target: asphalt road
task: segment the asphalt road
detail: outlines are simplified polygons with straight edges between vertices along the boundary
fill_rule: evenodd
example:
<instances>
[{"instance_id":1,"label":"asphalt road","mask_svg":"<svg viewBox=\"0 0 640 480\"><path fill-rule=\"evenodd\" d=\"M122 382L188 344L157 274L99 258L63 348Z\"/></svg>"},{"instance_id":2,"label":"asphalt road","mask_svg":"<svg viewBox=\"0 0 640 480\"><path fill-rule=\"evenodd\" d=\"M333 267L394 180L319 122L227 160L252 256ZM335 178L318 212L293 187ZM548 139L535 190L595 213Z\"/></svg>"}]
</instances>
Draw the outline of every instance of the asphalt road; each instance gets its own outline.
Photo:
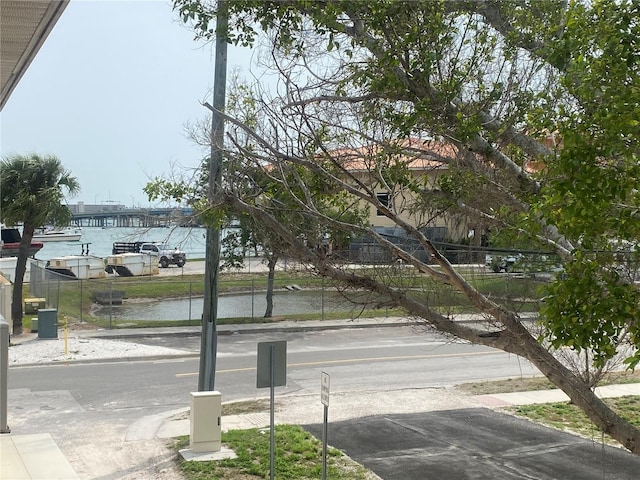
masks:
<instances>
[{"instance_id":1,"label":"asphalt road","mask_svg":"<svg viewBox=\"0 0 640 480\"><path fill-rule=\"evenodd\" d=\"M223 392L225 401L264 396L268 393L256 388L257 342L286 340L288 357L287 386L279 389L279 395L318 393L320 373L324 370L331 373L333 392L390 390L408 388L446 387L464 382L536 374L536 369L515 356L481 346L450 342L442 336L429 332L419 332L409 327L332 330L311 333L291 332L219 336L216 388ZM132 362L68 365L55 364L46 366L16 368L11 380L12 388L28 388L39 391L62 389L68 390L85 405L91 408L134 408L141 405L172 406L180 402L189 402L189 393L197 388L199 361L193 357ZM184 349L195 354L200 350L200 337L147 337L131 339L136 342Z\"/></svg>"},{"instance_id":2,"label":"asphalt road","mask_svg":"<svg viewBox=\"0 0 640 480\"><path fill-rule=\"evenodd\" d=\"M445 390L431 389L430 396L442 396L444 411L383 415L334 422L330 408L330 444L342 450L386 480L474 479L603 480L630 480L638 478L640 459L621 450L602 446L598 440L586 440L482 408L453 410ZM10 368L11 423L22 433L50 431L64 452L74 459L74 466L83 478L96 478L95 471L105 472L97 478L149 478L147 468L161 469L172 457L156 443L141 443L134 438L123 443L122 432L134 432L138 422L185 408L197 383L198 359L182 358ZM410 401L419 400L421 389L449 386L459 382L535 373L533 368L515 357L478 346L455 343L433 333L390 327L365 329L352 329L306 333L240 334L220 337L216 388L223 392L224 401L268 396L268 389L256 389L256 346L261 341L288 340L287 387L277 388L277 397L313 396L313 410L319 412L320 371L330 372L332 399L365 393L366 401L408 401L407 390L415 389ZM157 343L196 352L200 349L198 337L134 339L138 342ZM136 465L137 471L125 466L118 474L109 473L118 465ZM399 411L387 403L379 405L376 411ZM307 427L320 438L321 424ZM397 400L396 389L405 389L403 400ZM307 423L313 415L302 413Z\"/></svg>"}]
</instances>

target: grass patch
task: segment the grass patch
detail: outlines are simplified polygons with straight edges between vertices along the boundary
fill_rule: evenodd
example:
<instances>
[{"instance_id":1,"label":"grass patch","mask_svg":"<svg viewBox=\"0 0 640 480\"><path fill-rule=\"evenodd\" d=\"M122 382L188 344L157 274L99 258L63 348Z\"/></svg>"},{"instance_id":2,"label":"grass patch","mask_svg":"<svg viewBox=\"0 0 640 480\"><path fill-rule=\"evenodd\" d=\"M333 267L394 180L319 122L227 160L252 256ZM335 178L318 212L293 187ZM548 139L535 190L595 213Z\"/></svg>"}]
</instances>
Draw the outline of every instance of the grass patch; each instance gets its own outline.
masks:
<instances>
[{"instance_id":1,"label":"grass patch","mask_svg":"<svg viewBox=\"0 0 640 480\"><path fill-rule=\"evenodd\" d=\"M215 462L181 462L180 467L187 480L244 480L268 478L270 470L269 429L250 429L248 430L234 430L222 433L223 444L234 451L239 458L222 460ZM321 478L322 468L322 443L299 426L287 425L276 425L275 430L275 477L281 480L285 479L308 480ZM371 477L368 471L345 456L338 450L329 447L327 454L327 477L336 480L365 480ZM178 449L188 447L188 437L181 437L176 445Z\"/></svg>"},{"instance_id":2,"label":"grass patch","mask_svg":"<svg viewBox=\"0 0 640 480\"><path fill-rule=\"evenodd\" d=\"M555 389L559 388L544 377L540 376L528 377L512 378L503 380L465 383L455 386L458 390L475 395L518 392ZM622 371L620 372L612 372L605 374L599 385L601 386L608 385L634 383L640 383L640 371Z\"/></svg>"},{"instance_id":3,"label":"grass patch","mask_svg":"<svg viewBox=\"0 0 640 480\"><path fill-rule=\"evenodd\" d=\"M506 411L558 429L570 431L589 438L596 438L612 445L620 445L615 440L600 431L579 408L572 404L565 402L509 407ZM613 410L636 427L640 427L640 396L627 396L623 397L603 399Z\"/></svg>"},{"instance_id":4,"label":"grass patch","mask_svg":"<svg viewBox=\"0 0 640 480\"><path fill-rule=\"evenodd\" d=\"M300 314L282 315L265 318L260 316L248 317L217 318L217 325L271 324L286 321L294 321L298 322L324 320L338 320L383 317L395 317L405 315L403 310L397 308L388 310L368 309L362 311L358 310L355 316L353 311L337 311ZM184 320L123 320L115 317L111 320L85 316L83 321L84 325L110 329L145 328L200 326L200 319ZM75 327L83 325L76 319L71 319L69 324ZM30 319L25 318L22 325L30 324Z\"/></svg>"},{"instance_id":5,"label":"grass patch","mask_svg":"<svg viewBox=\"0 0 640 480\"><path fill-rule=\"evenodd\" d=\"M603 434L579 408L568 402L550 403L507 407L502 410L560 430L567 431L595 440L604 442L611 445L621 446L620 444L607 435ZM477 395L483 394L506 393L558 388L544 377L531 377L529 378L517 378L495 381L477 382L461 384L455 388L466 393ZM604 400L614 411L637 427L640 427L640 396L623 396L625 397L608 398ZM617 384L640 383L640 372L621 371L607 373L599 384L600 386Z\"/></svg>"},{"instance_id":6,"label":"grass patch","mask_svg":"<svg viewBox=\"0 0 640 480\"><path fill-rule=\"evenodd\" d=\"M248 414L258 412L269 411L270 407L270 399L255 399L251 400L228 403L222 405L222 412L223 416Z\"/></svg>"},{"instance_id":7,"label":"grass patch","mask_svg":"<svg viewBox=\"0 0 640 480\"><path fill-rule=\"evenodd\" d=\"M528 378L513 378L502 380L465 383L456 386L456 389L474 395L479 395L499 393L507 393L528 391L541 390L547 390L557 388L549 381L544 377L532 377Z\"/></svg>"}]
</instances>

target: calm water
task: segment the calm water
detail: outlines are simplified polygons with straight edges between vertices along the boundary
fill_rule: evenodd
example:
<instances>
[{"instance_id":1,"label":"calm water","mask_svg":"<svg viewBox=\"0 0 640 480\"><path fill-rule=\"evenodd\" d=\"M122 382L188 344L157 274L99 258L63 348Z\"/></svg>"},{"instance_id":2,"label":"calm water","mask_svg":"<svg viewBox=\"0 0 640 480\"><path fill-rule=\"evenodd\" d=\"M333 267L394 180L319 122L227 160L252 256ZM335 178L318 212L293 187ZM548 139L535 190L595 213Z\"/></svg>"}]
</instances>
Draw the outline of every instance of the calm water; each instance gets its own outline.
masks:
<instances>
[{"instance_id":1,"label":"calm water","mask_svg":"<svg viewBox=\"0 0 640 480\"><path fill-rule=\"evenodd\" d=\"M200 320L203 309L203 298L187 298L98 307L93 313L97 317L107 319L111 316L123 320ZM274 293L274 315L291 315L307 313L316 313L336 311L348 311L352 309L355 317L362 307L353 304L336 291L288 291ZM218 318L255 317L261 317L265 314L266 305L265 292L254 294L228 295L220 296L218 302Z\"/></svg>"},{"instance_id":2,"label":"calm water","mask_svg":"<svg viewBox=\"0 0 640 480\"><path fill-rule=\"evenodd\" d=\"M188 258L203 258L205 250L205 228L188 228L184 227L172 228L134 228L114 227L110 228L90 227L82 227L83 234L80 241L70 242L44 242L44 247L35 255L38 260L48 260L53 257L82 254L82 244L89 243L89 254L104 258L112 253L112 243L117 242L154 241L165 241L172 247L177 247L186 252Z\"/></svg>"}]
</instances>

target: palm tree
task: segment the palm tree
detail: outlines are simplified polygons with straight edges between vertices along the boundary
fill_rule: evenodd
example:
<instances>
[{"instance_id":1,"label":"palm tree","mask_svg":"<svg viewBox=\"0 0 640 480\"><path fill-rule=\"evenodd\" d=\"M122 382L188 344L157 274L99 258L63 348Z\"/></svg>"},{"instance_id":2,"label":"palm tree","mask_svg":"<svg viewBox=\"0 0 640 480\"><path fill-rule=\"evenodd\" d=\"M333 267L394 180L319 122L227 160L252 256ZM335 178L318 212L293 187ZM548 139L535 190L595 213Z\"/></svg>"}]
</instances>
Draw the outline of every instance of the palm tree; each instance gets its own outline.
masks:
<instances>
[{"instance_id":1,"label":"palm tree","mask_svg":"<svg viewBox=\"0 0 640 480\"><path fill-rule=\"evenodd\" d=\"M0 164L0 218L8 225L23 223L23 231L17 259L12 299L11 312L14 334L22 334L22 321L23 313L22 300L23 284L29 249L35 229L47 224L58 226L67 225L71 219L71 213L66 205L65 194L74 195L80 191L78 180L65 169L57 157L49 155L42 156L35 154L15 155L3 158Z\"/></svg>"}]
</instances>

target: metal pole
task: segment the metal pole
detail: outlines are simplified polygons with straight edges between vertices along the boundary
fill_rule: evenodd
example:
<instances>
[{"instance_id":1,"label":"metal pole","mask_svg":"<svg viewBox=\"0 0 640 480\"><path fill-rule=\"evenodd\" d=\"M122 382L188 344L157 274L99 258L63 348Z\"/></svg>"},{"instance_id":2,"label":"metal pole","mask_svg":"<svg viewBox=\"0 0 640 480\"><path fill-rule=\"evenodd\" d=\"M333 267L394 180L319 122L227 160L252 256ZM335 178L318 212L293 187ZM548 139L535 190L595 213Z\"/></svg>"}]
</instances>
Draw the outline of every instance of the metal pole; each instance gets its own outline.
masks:
<instances>
[{"instance_id":1,"label":"metal pole","mask_svg":"<svg viewBox=\"0 0 640 480\"><path fill-rule=\"evenodd\" d=\"M327 454L328 432L328 405L324 405L323 431L322 469L322 480L326 480L327 466Z\"/></svg>"},{"instance_id":2,"label":"metal pole","mask_svg":"<svg viewBox=\"0 0 640 480\"><path fill-rule=\"evenodd\" d=\"M83 321L83 283L81 278L80 280L80 308L79 315L81 324Z\"/></svg>"},{"instance_id":3,"label":"metal pole","mask_svg":"<svg viewBox=\"0 0 640 480\"><path fill-rule=\"evenodd\" d=\"M271 344L270 349L270 480L274 480L275 450L275 418L274 413L275 381L275 346Z\"/></svg>"},{"instance_id":4,"label":"metal pole","mask_svg":"<svg viewBox=\"0 0 640 480\"><path fill-rule=\"evenodd\" d=\"M188 321L189 325L191 325L192 313L192 282L189 282L189 308Z\"/></svg>"},{"instance_id":5,"label":"metal pole","mask_svg":"<svg viewBox=\"0 0 640 480\"><path fill-rule=\"evenodd\" d=\"M321 401L324 406L323 432L322 439L322 480L326 480L327 470L327 454L328 432L328 411L329 401L330 379L329 374L323 371L321 375Z\"/></svg>"},{"instance_id":6,"label":"metal pole","mask_svg":"<svg viewBox=\"0 0 640 480\"><path fill-rule=\"evenodd\" d=\"M112 303L113 299L113 282L110 282L109 297L109 329L113 329L112 321L113 311L113 307Z\"/></svg>"},{"instance_id":7,"label":"metal pole","mask_svg":"<svg viewBox=\"0 0 640 480\"><path fill-rule=\"evenodd\" d=\"M323 275L322 279L321 288L321 318L324 322L325 318L325 278Z\"/></svg>"},{"instance_id":8,"label":"metal pole","mask_svg":"<svg viewBox=\"0 0 640 480\"><path fill-rule=\"evenodd\" d=\"M8 360L9 338L9 325L0 314L0 433L10 433L10 429L7 423L8 375Z\"/></svg>"},{"instance_id":9,"label":"metal pole","mask_svg":"<svg viewBox=\"0 0 640 480\"><path fill-rule=\"evenodd\" d=\"M206 237L205 288L202 322L202 328L200 362L198 387L199 391L214 391L217 348L217 321L218 279L220 256L220 230L218 225L207 225ZM219 0L216 30L216 53L215 62L210 162L208 199L210 206L214 204L221 185L224 132L224 122L222 116L218 113L224 110L226 89L228 12L226 0Z\"/></svg>"}]
</instances>

